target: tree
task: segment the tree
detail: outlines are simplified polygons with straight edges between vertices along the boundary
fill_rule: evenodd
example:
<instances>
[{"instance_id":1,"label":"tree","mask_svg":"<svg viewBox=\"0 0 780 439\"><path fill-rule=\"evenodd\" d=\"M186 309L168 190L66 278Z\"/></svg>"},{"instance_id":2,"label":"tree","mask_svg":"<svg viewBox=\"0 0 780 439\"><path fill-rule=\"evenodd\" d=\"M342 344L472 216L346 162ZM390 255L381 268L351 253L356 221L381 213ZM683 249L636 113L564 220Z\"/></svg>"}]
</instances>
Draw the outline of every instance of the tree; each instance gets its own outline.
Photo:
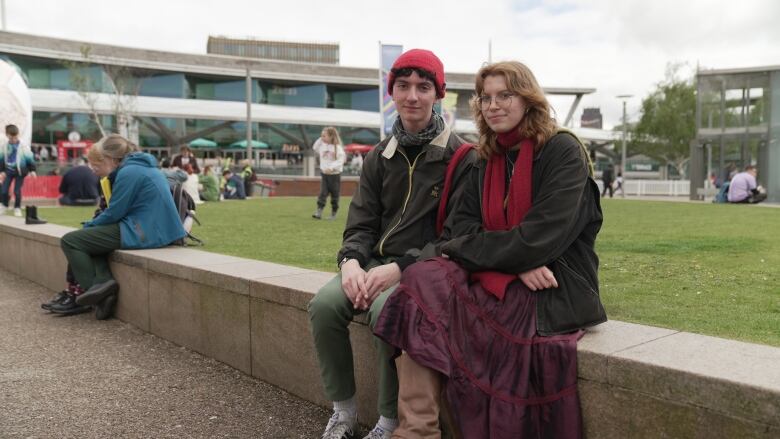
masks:
<instances>
[{"instance_id":1,"label":"tree","mask_svg":"<svg viewBox=\"0 0 780 439\"><path fill-rule=\"evenodd\" d=\"M116 130L124 137L136 141L131 134L131 127L138 123L133 120L132 115L143 78L137 72L126 66L105 64L98 67L91 62L91 46L85 43L80 49L83 61L61 61L68 70L71 87L77 92L87 105L91 119L96 124L103 137L108 134L100 118L98 111L98 102L102 93L110 94L110 103L116 122ZM96 66L100 70L93 70Z\"/></svg>"},{"instance_id":2,"label":"tree","mask_svg":"<svg viewBox=\"0 0 780 439\"><path fill-rule=\"evenodd\" d=\"M672 65L667 68L665 80L659 83L656 87L642 102L641 115L637 124L630 128L631 138L631 148L633 152L640 153L669 165L673 165L681 176L686 176L686 165L690 158L690 150L689 143L695 136L695 119L696 97L695 86L692 80L678 78L677 74L681 65Z\"/></svg>"}]
</instances>

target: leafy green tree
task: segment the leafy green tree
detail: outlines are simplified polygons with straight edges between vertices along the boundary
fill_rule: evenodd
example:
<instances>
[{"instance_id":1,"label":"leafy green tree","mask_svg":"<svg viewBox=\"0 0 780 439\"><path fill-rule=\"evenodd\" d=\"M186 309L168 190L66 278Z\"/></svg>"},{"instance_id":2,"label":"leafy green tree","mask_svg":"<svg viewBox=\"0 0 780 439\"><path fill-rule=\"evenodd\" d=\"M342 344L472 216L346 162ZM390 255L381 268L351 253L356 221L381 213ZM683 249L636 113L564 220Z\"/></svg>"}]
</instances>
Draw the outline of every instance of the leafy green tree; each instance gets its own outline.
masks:
<instances>
[{"instance_id":1,"label":"leafy green tree","mask_svg":"<svg viewBox=\"0 0 780 439\"><path fill-rule=\"evenodd\" d=\"M682 177L686 175L686 166L690 158L690 150L689 143L695 136L695 119L696 97L695 85L691 79L678 78L677 73L681 65L672 65L667 68L666 77L642 102L640 120L630 129L631 137L631 152L640 153L657 160L665 164L674 166Z\"/></svg>"}]
</instances>

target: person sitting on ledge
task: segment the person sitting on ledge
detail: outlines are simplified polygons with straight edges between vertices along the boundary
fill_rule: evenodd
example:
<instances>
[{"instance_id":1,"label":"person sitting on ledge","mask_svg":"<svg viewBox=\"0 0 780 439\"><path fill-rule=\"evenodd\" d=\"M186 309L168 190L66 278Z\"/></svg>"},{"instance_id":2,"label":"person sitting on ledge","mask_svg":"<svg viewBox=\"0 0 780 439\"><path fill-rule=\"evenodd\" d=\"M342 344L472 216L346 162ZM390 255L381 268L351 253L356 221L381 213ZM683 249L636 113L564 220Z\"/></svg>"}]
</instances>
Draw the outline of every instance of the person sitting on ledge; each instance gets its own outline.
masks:
<instances>
[{"instance_id":1,"label":"person sitting on ledge","mask_svg":"<svg viewBox=\"0 0 780 439\"><path fill-rule=\"evenodd\" d=\"M76 304L93 306L118 293L119 287L109 268L108 257L112 251L119 249L146 249L163 247L187 235L180 220L166 179L157 168L156 160L149 154L138 151L138 147L119 135L111 134L95 145L104 158L112 185L111 199L107 209L91 221L86 222L83 229L66 233L61 240L61 246L76 279L85 292L76 298Z\"/></svg>"}]
</instances>

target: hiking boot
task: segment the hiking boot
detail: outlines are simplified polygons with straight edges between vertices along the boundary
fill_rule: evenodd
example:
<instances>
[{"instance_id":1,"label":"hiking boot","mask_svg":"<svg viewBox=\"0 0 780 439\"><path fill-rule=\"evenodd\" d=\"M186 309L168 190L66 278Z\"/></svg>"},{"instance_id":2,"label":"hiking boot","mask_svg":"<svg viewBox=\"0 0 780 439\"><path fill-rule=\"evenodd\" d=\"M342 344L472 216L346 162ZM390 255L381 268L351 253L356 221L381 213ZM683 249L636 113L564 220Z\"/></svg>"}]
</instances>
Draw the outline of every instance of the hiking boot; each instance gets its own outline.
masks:
<instances>
[{"instance_id":1,"label":"hiking boot","mask_svg":"<svg viewBox=\"0 0 780 439\"><path fill-rule=\"evenodd\" d=\"M95 316L97 320L106 320L112 317L114 313L114 309L117 301L117 294L112 294L107 297L101 302L94 306L95 310Z\"/></svg>"},{"instance_id":2,"label":"hiking boot","mask_svg":"<svg viewBox=\"0 0 780 439\"><path fill-rule=\"evenodd\" d=\"M22 212L20 208L14 208L14 216L17 217L22 217Z\"/></svg>"},{"instance_id":3,"label":"hiking boot","mask_svg":"<svg viewBox=\"0 0 780 439\"><path fill-rule=\"evenodd\" d=\"M68 293L67 298L60 303L52 306L48 309L53 313L63 316L67 316L79 314L89 312L91 309L91 307L77 304L75 295Z\"/></svg>"},{"instance_id":4,"label":"hiking boot","mask_svg":"<svg viewBox=\"0 0 780 439\"><path fill-rule=\"evenodd\" d=\"M322 208L318 208L314 214L312 214L312 218L317 219L321 219L323 210Z\"/></svg>"},{"instance_id":5,"label":"hiking boot","mask_svg":"<svg viewBox=\"0 0 780 439\"><path fill-rule=\"evenodd\" d=\"M350 416L347 411L342 410L334 412L330 419L322 436L322 439L353 439L357 425L357 421L356 416Z\"/></svg>"},{"instance_id":6,"label":"hiking boot","mask_svg":"<svg viewBox=\"0 0 780 439\"><path fill-rule=\"evenodd\" d=\"M45 224L48 222L39 218L37 212L37 206L25 206L25 223L29 225L36 224Z\"/></svg>"},{"instance_id":7,"label":"hiking boot","mask_svg":"<svg viewBox=\"0 0 780 439\"><path fill-rule=\"evenodd\" d=\"M52 306L60 304L67 298L69 294L68 290L64 290L56 294L53 299L46 303L41 304L41 308L45 310L49 310Z\"/></svg>"},{"instance_id":8,"label":"hiking boot","mask_svg":"<svg viewBox=\"0 0 780 439\"><path fill-rule=\"evenodd\" d=\"M103 301L107 296L118 293L119 285L115 280L111 279L107 281L94 285L85 292L76 298L76 302L80 305L95 305Z\"/></svg>"}]
</instances>

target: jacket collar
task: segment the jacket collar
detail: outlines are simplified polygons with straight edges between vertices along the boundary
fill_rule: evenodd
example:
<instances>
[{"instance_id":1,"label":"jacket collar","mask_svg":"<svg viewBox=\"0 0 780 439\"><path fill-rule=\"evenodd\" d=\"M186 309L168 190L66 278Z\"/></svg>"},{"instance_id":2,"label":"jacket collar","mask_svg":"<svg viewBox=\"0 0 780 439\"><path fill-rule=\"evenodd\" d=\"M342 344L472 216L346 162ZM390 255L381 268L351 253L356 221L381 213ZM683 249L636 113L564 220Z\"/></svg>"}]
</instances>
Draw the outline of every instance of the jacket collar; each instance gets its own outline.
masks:
<instances>
[{"instance_id":1,"label":"jacket collar","mask_svg":"<svg viewBox=\"0 0 780 439\"><path fill-rule=\"evenodd\" d=\"M428 144L438 147L434 150L439 150L443 153L447 146L451 131L450 127L445 122L444 128L440 134ZM394 155L398 147L398 141L393 135L381 155L387 159L391 159Z\"/></svg>"}]
</instances>

